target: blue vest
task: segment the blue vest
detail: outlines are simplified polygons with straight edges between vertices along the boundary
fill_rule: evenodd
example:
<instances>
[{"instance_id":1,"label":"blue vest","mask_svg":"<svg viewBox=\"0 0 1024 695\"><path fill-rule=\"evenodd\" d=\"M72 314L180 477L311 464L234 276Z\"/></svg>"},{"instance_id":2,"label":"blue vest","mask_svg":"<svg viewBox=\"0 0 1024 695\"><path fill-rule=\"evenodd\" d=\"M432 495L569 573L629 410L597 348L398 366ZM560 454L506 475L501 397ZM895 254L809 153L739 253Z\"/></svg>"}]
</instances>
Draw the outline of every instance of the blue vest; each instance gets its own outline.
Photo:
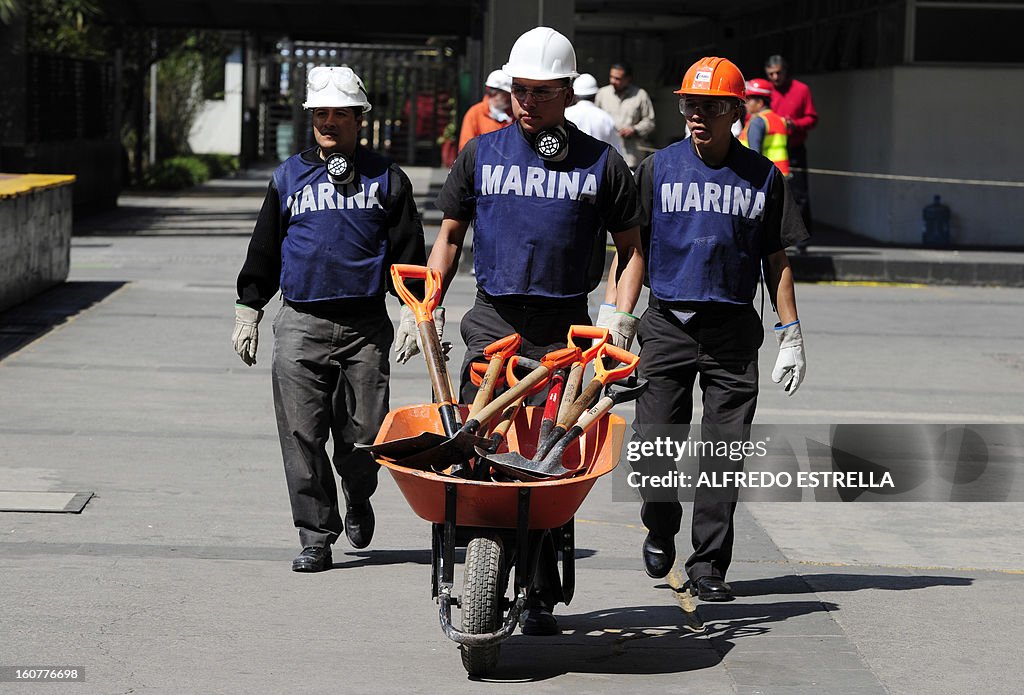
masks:
<instances>
[{"instance_id":1,"label":"blue vest","mask_svg":"<svg viewBox=\"0 0 1024 695\"><path fill-rule=\"evenodd\" d=\"M579 297L589 291L587 269L599 231L603 229L596 204L606 165L608 146L570 126L566 128L568 136L568 156L560 162L547 162L540 158L517 126L478 136L475 167L474 268L478 285L490 296L529 295L557 298Z\"/></svg>"},{"instance_id":2,"label":"blue vest","mask_svg":"<svg viewBox=\"0 0 1024 695\"><path fill-rule=\"evenodd\" d=\"M702 163L688 138L654 154L652 177L653 191L650 244L647 254L650 287L654 296L662 301L752 303L760 276L765 213L770 188L777 171L769 160L734 142L724 164L716 169Z\"/></svg>"},{"instance_id":3,"label":"blue vest","mask_svg":"<svg viewBox=\"0 0 1024 695\"><path fill-rule=\"evenodd\" d=\"M280 212L286 228L281 250L282 260L280 286L283 297L292 302L305 302L347 298L380 296L385 291L384 266L388 241L387 212L384 208L389 192L388 160L364 148L358 146L354 156L357 178L352 184L337 187L329 181L324 163L310 164L296 154L281 164L273 174L281 205Z\"/></svg>"}]
</instances>

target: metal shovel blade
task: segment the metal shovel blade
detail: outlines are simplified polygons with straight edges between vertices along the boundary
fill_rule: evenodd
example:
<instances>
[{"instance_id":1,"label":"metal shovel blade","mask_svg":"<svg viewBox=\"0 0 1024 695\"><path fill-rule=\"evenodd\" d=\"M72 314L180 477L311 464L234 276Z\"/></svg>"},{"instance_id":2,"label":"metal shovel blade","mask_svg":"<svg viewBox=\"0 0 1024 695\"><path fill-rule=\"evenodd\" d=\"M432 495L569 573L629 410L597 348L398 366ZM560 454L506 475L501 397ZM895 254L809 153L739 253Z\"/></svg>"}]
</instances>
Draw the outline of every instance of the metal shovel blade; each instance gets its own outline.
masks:
<instances>
[{"instance_id":1,"label":"metal shovel blade","mask_svg":"<svg viewBox=\"0 0 1024 695\"><path fill-rule=\"evenodd\" d=\"M419 449L407 456L396 458L396 463L403 466L425 470L429 468L438 471L445 470L451 466L464 464L475 455L475 448L489 445L490 440L465 431L460 431L450 438L434 435L440 439L434 441L434 445L425 450Z\"/></svg>"},{"instance_id":2,"label":"metal shovel blade","mask_svg":"<svg viewBox=\"0 0 1024 695\"><path fill-rule=\"evenodd\" d=\"M375 444L355 444L354 448L366 450L376 457L382 457L397 461L421 452L437 447L447 441L448 437L442 434L431 432L423 432L415 436L392 440Z\"/></svg>"},{"instance_id":3,"label":"metal shovel blade","mask_svg":"<svg viewBox=\"0 0 1024 695\"><path fill-rule=\"evenodd\" d=\"M559 461L537 461L528 459L517 452L509 452L495 455L487 454L485 450L479 448L476 453L481 456L481 462L490 465L507 476L520 480L530 482L560 479L573 474L577 471L564 468Z\"/></svg>"}]
</instances>

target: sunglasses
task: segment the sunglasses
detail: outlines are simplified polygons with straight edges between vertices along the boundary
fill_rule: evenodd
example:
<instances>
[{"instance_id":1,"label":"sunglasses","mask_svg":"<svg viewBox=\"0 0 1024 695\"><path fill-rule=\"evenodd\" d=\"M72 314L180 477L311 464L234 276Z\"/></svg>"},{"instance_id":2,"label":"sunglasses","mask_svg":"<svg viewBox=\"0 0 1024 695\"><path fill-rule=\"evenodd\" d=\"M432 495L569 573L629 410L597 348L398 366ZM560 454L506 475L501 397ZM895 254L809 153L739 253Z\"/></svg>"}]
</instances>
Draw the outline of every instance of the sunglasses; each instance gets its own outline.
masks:
<instances>
[{"instance_id":1,"label":"sunglasses","mask_svg":"<svg viewBox=\"0 0 1024 695\"><path fill-rule=\"evenodd\" d=\"M510 91L517 101L521 102L525 101L528 97L532 97L534 101L539 103L548 102L554 100L568 88L564 87L543 87L531 89L525 87L521 85L513 84Z\"/></svg>"},{"instance_id":2,"label":"sunglasses","mask_svg":"<svg viewBox=\"0 0 1024 695\"><path fill-rule=\"evenodd\" d=\"M698 111L705 117L711 118L722 116L732 111L736 107L735 103L729 100L715 99L693 99L684 97L679 100L679 109L680 113L687 117L691 117Z\"/></svg>"}]
</instances>

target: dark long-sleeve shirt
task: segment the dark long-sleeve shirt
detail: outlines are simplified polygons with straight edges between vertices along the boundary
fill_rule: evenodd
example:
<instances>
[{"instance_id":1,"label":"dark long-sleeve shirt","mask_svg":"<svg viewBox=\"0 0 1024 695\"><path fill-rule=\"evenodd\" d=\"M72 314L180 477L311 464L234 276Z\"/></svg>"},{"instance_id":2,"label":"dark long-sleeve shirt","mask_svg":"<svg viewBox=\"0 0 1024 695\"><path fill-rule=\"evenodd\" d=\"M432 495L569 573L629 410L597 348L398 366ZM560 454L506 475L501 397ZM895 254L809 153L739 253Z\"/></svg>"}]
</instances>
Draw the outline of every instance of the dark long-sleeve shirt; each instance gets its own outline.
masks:
<instances>
[{"instance_id":1,"label":"dark long-sleeve shirt","mask_svg":"<svg viewBox=\"0 0 1024 695\"><path fill-rule=\"evenodd\" d=\"M248 252L237 281L238 303L260 310L270 301L280 288L282 257L281 253L282 243L287 234L290 212L281 213L280 196L272 178L249 243ZM388 270L393 263L427 265L422 222L413 197L412 186L406 174L395 163L388 167L389 183L389 194L383 204L387 214L388 246L384 266L388 291L395 295ZM315 147L300 154L304 161L313 164L322 164ZM334 305L341 307L352 304L351 300L332 300L314 303L328 309ZM409 282L408 287L419 297L422 293L422 282Z\"/></svg>"}]
</instances>

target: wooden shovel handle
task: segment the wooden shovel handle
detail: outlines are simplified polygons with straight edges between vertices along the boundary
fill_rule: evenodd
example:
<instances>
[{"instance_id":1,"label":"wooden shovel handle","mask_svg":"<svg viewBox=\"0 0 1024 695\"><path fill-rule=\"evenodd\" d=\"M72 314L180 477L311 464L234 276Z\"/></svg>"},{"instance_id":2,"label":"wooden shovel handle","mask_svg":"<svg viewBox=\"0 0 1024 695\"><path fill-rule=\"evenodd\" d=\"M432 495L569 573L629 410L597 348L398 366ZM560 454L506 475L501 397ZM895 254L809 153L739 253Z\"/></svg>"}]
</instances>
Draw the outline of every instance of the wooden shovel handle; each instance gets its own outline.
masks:
<instances>
[{"instance_id":1,"label":"wooden shovel handle","mask_svg":"<svg viewBox=\"0 0 1024 695\"><path fill-rule=\"evenodd\" d=\"M588 409L597 396L599 396L603 386L602 382L597 379L593 379L574 402L566 412L564 419L559 419L558 426L567 429L572 426L584 411Z\"/></svg>"}]
</instances>

